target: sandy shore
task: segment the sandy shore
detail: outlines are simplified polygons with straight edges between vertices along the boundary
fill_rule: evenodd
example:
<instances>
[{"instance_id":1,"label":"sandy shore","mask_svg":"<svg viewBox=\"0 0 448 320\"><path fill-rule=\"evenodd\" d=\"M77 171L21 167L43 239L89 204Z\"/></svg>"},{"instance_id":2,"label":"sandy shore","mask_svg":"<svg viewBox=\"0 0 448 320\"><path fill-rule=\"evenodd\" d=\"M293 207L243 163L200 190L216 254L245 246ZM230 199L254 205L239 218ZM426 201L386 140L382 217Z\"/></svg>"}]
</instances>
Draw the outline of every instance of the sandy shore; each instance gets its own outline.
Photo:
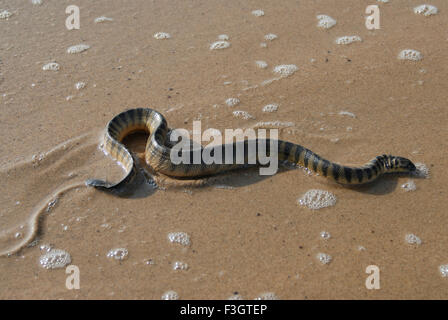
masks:
<instances>
[{"instance_id":1,"label":"sandy shore","mask_svg":"<svg viewBox=\"0 0 448 320\"><path fill-rule=\"evenodd\" d=\"M80 11L80 29L66 29L68 1L42 0L42 4L1 0L0 9L0 111L0 252L0 299L159 299L169 290L175 291L180 299L226 299L236 294L249 300L267 293L280 299L448 299L447 167L447 68L448 36L446 30L448 3L443 0L430 1L439 11L429 17L413 11L422 2L393 0L388 3L361 0L276 1L158 1L136 0L126 6L119 0L76 1ZM157 177L158 188L146 184L134 198L118 198L84 186L85 178L118 179L122 170L98 148L104 127L115 114L132 107L150 107L163 113L171 127L191 130L194 120L200 120L203 129L250 128L270 125L279 129L280 138L302 145L337 163L357 165L383 153L403 156L430 169L429 177L388 176L360 188L346 188L298 168L282 168L277 175L261 177L256 170L243 171L189 184ZM65 268L45 269L39 260L50 248L65 250L80 273L80 290L67 290ZM312 188L331 192L337 200L335 205L315 211L299 204L297 200ZM368 30L365 25L366 7L375 3L380 9L380 29ZM367 266L376 265L380 273L380 290L366 289ZM403 49L418 50L422 58L416 62L397 58ZM191 241L187 246L169 241L169 233L185 232ZM145 136L126 140L132 151L143 151ZM329 29L318 27L317 15L327 15L337 22ZM122 247L128 251L123 261L106 256L109 250ZM293 65L298 69L286 77L275 72L276 66ZM361 40L348 44L336 44L337 37L356 36ZM82 44L89 48L81 53L67 53L69 47ZM223 49L210 49L215 41L225 41ZM262 111L269 103L279 106L275 112ZM247 119L233 115L242 110L252 116ZM318 257L319 253L332 258L326 265ZM234 97L240 102L230 107L225 101ZM26 247L11 255L6 254L21 245ZM415 191L402 186L407 183L415 184ZM161 31L170 35L167 39L159 39ZM409 243L409 235L414 235L417 243Z\"/></svg>"}]
</instances>

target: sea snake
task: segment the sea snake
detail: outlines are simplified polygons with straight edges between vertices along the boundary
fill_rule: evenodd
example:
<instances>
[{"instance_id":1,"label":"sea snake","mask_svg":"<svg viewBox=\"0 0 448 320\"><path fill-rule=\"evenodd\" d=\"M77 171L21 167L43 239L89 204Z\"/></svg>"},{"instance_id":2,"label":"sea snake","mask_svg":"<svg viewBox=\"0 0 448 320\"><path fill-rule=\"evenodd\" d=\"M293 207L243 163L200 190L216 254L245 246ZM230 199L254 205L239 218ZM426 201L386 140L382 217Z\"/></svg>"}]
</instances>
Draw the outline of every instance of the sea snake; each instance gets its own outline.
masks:
<instances>
[{"instance_id":1,"label":"sea snake","mask_svg":"<svg viewBox=\"0 0 448 320\"><path fill-rule=\"evenodd\" d=\"M170 131L163 115L151 108L138 108L125 111L115 116L107 125L104 137L104 150L124 167L126 174L121 181L113 183L97 179L88 179L85 184L106 191L118 191L129 183L136 176L137 170L134 159L130 152L122 143L123 139L132 132L143 131L149 134L145 150L145 161L155 172L159 172L165 175L177 178L193 178L212 175L226 171L247 167L248 158L247 153L249 140L240 141L244 144L244 164L233 161L231 165L227 162L207 164L202 160L196 164L192 160L189 164L183 163L176 164L171 161L170 154L173 144L169 139ZM300 145L285 141L277 140L278 161L287 161L307 168L340 184L358 185L373 181L385 173L411 173L417 170L415 166L409 159L390 155L380 155L360 167L348 167L329 161ZM257 139L257 142L265 143L267 152L270 153L270 138L265 139ZM234 161L236 156L237 141L231 147ZM223 160L228 145L221 145ZM191 150L189 157L193 160L193 154ZM260 164L257 152L256 161Z\"/></svg>"}]
</instances>

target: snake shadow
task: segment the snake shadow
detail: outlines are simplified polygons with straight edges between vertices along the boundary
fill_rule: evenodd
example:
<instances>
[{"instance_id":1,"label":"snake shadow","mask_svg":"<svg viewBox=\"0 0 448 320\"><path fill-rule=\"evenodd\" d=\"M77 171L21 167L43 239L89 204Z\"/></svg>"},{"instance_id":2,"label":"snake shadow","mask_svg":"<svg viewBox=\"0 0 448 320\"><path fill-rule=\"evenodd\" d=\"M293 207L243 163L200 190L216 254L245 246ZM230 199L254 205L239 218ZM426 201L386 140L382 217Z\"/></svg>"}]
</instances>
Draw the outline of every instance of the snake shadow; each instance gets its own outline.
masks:
<instances>
[{"instance_id":1,"label":"snake shadow","mask_svg":"<svg viewBox=\"0 0 448 320\"><path fill-rule=\"evenodd\" d=\"M192 184L187 187L197 189L202 188L204 189L212 187L219 188L238 188L255 184L272 177L271 175L259 175L259 166L247 166L247 167L206 177L194 179L176 179L178 180L195 182L203 180L205 182L197 185ZM136 198L144 198L150 196L160 189L147 166L136 160L137 174L136 178L122 189L112 194L116 196L129 199ZM337 186L361 193L375 195L385 195L394 192L398 186L398 177L406 177L416 179L424 179L425 177L418 174L392 173L387 173L372 182L360 185L349 185L337 184ZM277 172L274 176L293 170L300 170L300 167L290 165L286 163L280 164ZM179 188L185 188L185 185L180 185ZM328 181L323 182L328 184Z\"/></svg>"}]
</instances>

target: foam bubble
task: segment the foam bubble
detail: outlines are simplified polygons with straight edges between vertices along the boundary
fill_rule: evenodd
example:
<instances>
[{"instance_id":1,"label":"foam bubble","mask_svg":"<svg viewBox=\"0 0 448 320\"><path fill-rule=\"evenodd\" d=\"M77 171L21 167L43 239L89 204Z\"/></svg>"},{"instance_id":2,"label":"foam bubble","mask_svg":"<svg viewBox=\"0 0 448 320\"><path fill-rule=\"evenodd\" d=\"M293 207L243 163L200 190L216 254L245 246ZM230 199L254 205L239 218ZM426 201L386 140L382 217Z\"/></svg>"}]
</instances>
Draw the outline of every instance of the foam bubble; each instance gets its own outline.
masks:
<instances>
[{"instance_id":1,"label":"foam bubble","mask_svg":"<svg viewBox=\"0 0 448 320\"><path fill-rule=\"evenodd\" d=\"M168 234L168 240L173 243L177 243L186 246L190 245L190 237L187 233L183 232L174 232Z\"/></svg>"},{"instance_id":2,"label":"foam bubble","mask_svg":"<svg viewBox=\"0 0 448 320\"><path fill-rule=\"evenodd\" d=\"M158 32L153 35L154 38L160 40L167 39L171 38L171 35L169 33L163 32Z\"/></svg>"},{"instance_id":3,"label":"foam bubble","mask_svg":"<svg viewBox=\"0 0 448 320\"><path fill-rule=\"evenodd\" d=\"M218 36L218 39L224 41L229 40L229 36L225 34L222 34Z\"/></svg>"},{"instance_id":4,"label":"foam bubble","mask_svg":"<svg viewBox=\"0 0 448 320\"><path fill-rule=\"evenodd\" d=\"M263 69L267 68L268 64L264 61L258 60L259 61L255 61L256 66L262 69Z\"/></svg>"},{"instance_id":5,"label":"foam bubble","mask_svg":"<svg viewBox=\"0 0 448 320\"><path fill-rule=\"evenodd\" d=\"M429 16L434 15L438 13L438 8L432 5L427 4L423 4L414 8L414 13L426 16Z\"/></svg>"},{"instance_id":6,"label":"foam bubble","mask_svg":"<svg viewBox=\"0 0 448 320\"><path fill-rule=\"evenodd\" d=\"M187 263L181 261L177 261L175 262L174 262L172 267L174 271L175 270L188 270L189 267Z\"/></svg>"},{"instance_id":7,"label":"foam bubble","mask_svg":"<svg viewBox=\"0 0 448 320\"><path fill-rule=\"evenodd\" d=\"M243 300L243 297L239 294L234 294L229 297L228 296L228 300Z\"/></svg>"},{"instance_id":8,"label":"foam bubble","mask_svg":"<svg viewBox=\"0 0 448 320\"><path fill-rule=\"evenodd\" d=\"M321 233L320 231L320 237L325 240L327 240L331 238L331 234L330 233L326 231L322 231Z\"/></svg>"},{"instance_id":9,"label":"foam bubble","mask_svg":"<svg viewBox=\"0 0 448 320\"><path fill-rule=\"evenodd\" d=\"M109 258L112 258L116 260L123 260L127 258L128 254L128 250L125 248L114 248L110 250L109 251L106 256Z\"/></svg>"},{"instance_id":10,"label":"foam bubble","mask_svg":"<svg viewBox=\"0 0 448 320\"><path fill-rule=\"evenodd\" d=\"M293 122L288 122L276 120L277 121L265 121L259 122L254 125L254 128L275 128L290 127L295 126L295 123Z\"/></svg>"},{"instance_id":11,"label":"foam bubble","mask_svg":"<svg viewBox=\"0 0 448 320\"><path fill-rule=\"evenodd\" d=\"M321 263L327 265L325 264L329 264L332 260L332 256L328 254L324 253L318 253L316 257Z\"/></svg>"},{"instance_id":12,"label":"foam bubble","mask_svg":"<svg viewBox=\"0 0 448 320\"><path fill-rule=\"evenodd\" d=\"M277 39L278 37L277 35L270 33L268 35L267 33L264 37L265 40L271 41Z\"/></svg>"},{"instance_id":13,"label":"foam bubble","mask_svg":"<svg viewBox=\"0 0 448 320\"><path fill-rule=\"evenodd\" d=\"M89 49L90 47L89 45L85 44L80 44L72 46L67 49L67 53L72 54L80 53Z\"/></svg>"},{"instance_id":14,"label":"foam bubble","mask_svg":"<svg viewBox=\"0 0 448 320\"><path fill-rule=\"evenodd\" d=\"M278 74L283 77L287 77L291 75L297 71L298 69L298 67L297 66L293 64L288 64L290 65L280 65L276 66L273 70L273 72Z\"/></svg>"},{"instance_id":15,"label":"foam bubble","mask_svg":"<svg viewBox=\"0 0 448 320\"><path fill-rule=\"evenodd\" d=\"M337 21L331 17L327 15L319 15L315 17L319 20L318 21L317 27L320 28L325 29L329 29L336 25Z\"/></svg>"},{"instance_id":16,"label":"foam bubble","mask_svg":"<svg viewBox=\"0 0 448 320\"><path fill-rule=\"evenodd\" d=\"M232 107L233 107L239 104L240 102L241 101L237 98L228 98L225 102L227 106Z\"/></svg>"},{"instance_id":17,"label":"foam bubble","mask_svg":"<svg viewBox=\"0 0 448 320\"><path fill-rule=\"evenodd\" d=\"M255 298L255 300L278 300L278 298L276 294L272 292L266 292L262 293Z\"/></svg>"},{"instance_id":18,"label":"foam bubble","mask_svg":"<svg viewBox=\"0 0 448 320\"><path fill-rule=\"evenodd\" d=\"M341 45L346 45L350 44L354 42L361 42L362 40L359 36L353 35L351 36L346 36L338 37L335 41L336 44Z\"/></svg>"},{"instance_id":19,"label":"foam bubble","mask_svg":"<svg viewBox=\"0 0 448 320\"><path fill-rule=\"evenodd\" d=\"M44 244L40 245L39 249L42 251L50 252L53 248L53 245L49 244Z\"/></svg>"},{"instance_id":20,"label":"foam bubble","mask_svg":"<svg viewBox=\"0 0 448 320\"><path fill-rule=\"evenodd\" d=\"M415 191L416 189L416 185L414 181L412 180L408 180L407 182L401 185L401 188L405 190L404 191L408 192L411 191Z\"/></svg>"},{"instance_id":21,"label":"foam bubble","mask_svg":"<svg viewBox=\"0 0 448 320\"><path fill-rule=\"evenodd\" d=\"M85 88L86 84L85 82L78 82L75 84L75 88L78 90L82 90L81 89Z\"/></svg>"},{"instance_id":22,"label":"foam bubble","mask_svg":"<svg viewBox=\"0 0 448 320\"><path fill-rule=\"evenodd\" d=\"M106 16L101 16L96 18L95 17L94 22L97 23L110 22L114 20L112 18L104 17Z\"/></svg>"},{"instance_id":23,"label":"foam bubble","mask_svg":"<svg viewBox=\"0 0 448 320\"><path fill-rule=\"evenodd\" d=\"M422 242L420 238L414 234L406 234L405 239L406 242L410 244L413 244L420 245Z\"/></svg>"},{"instance_id":24,"label":"foam bubble","mask_svg":"<svg viewBox=\"0 0 448 320\"><path fill-rule=\"evenodd\" d=\"M41 5L42 4L42 0L31 0L31 3L34 5Z\"/></svg>"},{"instance_id":25,"label":"foam bubble","mask_svg":"<svg viewBox=\"0 0 448 320\"><path fill-rule=\"evenodd\" d=\"M264 11L260 9L256 9L258 10L254 10L250 13L253 15L259 17L264 16Z\"/></svg>"},{"instance_id":26,"label":"foam bubble","mask_svg":"<svg viewBox=\"0 0 448 320\"><path fill-rule=\"evenodd\" d=\"M179 300L179 296L177 292L171 290L164 293L161 298L163 300Z\"/></svg>"},{"instance_id":27,"label":"foam bubble","mask_svg":"<svg viewBox=\"0 0 448 320\"><path fill-rule=\"evenodd\" d=\"M390 0L376 0L379 2L385 3L389 3Z\"/></svg>"},{"instance_id":28,"label":"foam bubble","mask_svg":"<svg viewBox=\"0 0 448 320\"><path fill-rule=\"evenodd\" d=\"M263 42L261 43L260 44L261 49L262 48L266 48L267 47L267 43Z\"/></svg>"},{"instance_id":29,"label":"foam bubble","mask_svg":"<svg viewBox=\"0 0 448 320\"><path fill-rule=\"evenodd\" d=\"M39 258L40 265L44 268L48 269L61 268L71 263L71 257L69 253L63 250L57 249L51 249L46 253Z\"/></svg>"},{"instance_id":30,"label":"foam bubble","mask_svg":"<svg viewBox=\"0 0 448 320\"><path fill-rule=\"evenodd\" d=\"M423 57L423 56L419 51L412 49L405 49L400 52L398 56L398 59L403 60L418 61L422 59Z\"/></svg>"},{"instance_id":31,"label":"foam bubble","mask_svg":"<svg viewBox=\"0 0 448 320\"><path fill-rule=\"evenodd\" d=\"M315 210L335 205L337 200L336 196L328 191L316 189L311 189L305 193L302 197L298 199L298 204L302 205Z\"/></svg>"},{"instance_id":32,"label":"foam bubble","mask_svg":"<svg viewBox=\"0 0 448 320\"><path fill-rule=\"evenodd\" d=\"M439 271L443 278L444 277L448 277L448 264L446 265L440 265L439 267Z\"/></svg>"},{"instance_id":33,"label":"foam bubble","mask_svg":"<svg viewBox=\"0 0 448 320\"><path fill-rule=\"evenodd\" d=\"M210 46L210 50L217 50L224 49L230 47L230 42L222 40L214 42Z\"/></svg>"},{"instance_id":34,"label":"foam bubble","mask_svg":"<svg viewBox=\"0 0 448 320\"><path fill-rule=\"evenodd\" d=\"M255 119L255 117L248 113L248 112L240 110L236 110L238 111L233 111L233 116L237 118L241 118L246 120L251 119Z\"/></svg>"},{"instance_id":35,"label":"foam bubble","mask_svg":"<svg viewBox=\"0 0 448 320\"><path fill-rule=\"evenodd\" d=\"M348 116L354 118L356 118L356 115L354 113L346 111L341 111L340 110L339 115L343 115Z\"/></svg>"},{"instance_id":36,"label":"foam bubble","mask_svg":"<svg viewBox=\"0 0 448 320\"><path fill-rule=\"evenodd\" d=\"M269 105L265 105L262 110L264 112L276 112L278 109L278 105L276 104L267 104Z\"/></svg>"},{"instance_id":37,"label":"foam bubble","mask_svg":"<svg viewBox=\"0 0 448 320\"><path fill-rule=\"evenodd\" d=\"M7 19L12 16L12 13L7 10L3 10L1 11L0 12L0 19Z\"/></svg>"},{"instance_id":38,"label":"foam bubble","mask_svg":"<svg viewBox=\"0 0 448 320\"><path fill-rule=\"evenodd\" d=\"M416 169L417 169L414 174L415 176L423 178L429 178L430 174L430 171L428 167L423 163L415 163Z\"/></svg>"},{"instance_id":39,"label":"foam bubble","mask_svg":"<svg viewBox=\"0 0 448 320\"><path fill-rule=\"evenodd\" d=\"M47 71L58 71L60 69L60 65L58 63L54 62L52 62L45 64L42 68L42 70Z\"/></svg>"}]
</instances>

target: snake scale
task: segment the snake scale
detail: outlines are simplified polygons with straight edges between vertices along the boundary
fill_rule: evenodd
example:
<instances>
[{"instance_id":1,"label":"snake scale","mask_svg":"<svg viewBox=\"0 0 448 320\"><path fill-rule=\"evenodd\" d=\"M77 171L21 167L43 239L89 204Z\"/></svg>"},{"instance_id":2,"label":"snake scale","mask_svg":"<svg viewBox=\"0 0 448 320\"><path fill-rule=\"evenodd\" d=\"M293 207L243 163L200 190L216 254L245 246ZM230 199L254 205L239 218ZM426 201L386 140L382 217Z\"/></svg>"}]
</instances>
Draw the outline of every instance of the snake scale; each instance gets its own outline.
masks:
<instances>
[{"instance_id":1,"label":"snake scale","mask_svg":"<svg viewBox=\"0 0 448 320\"><path fill-rule=\"evenodd\" d=\"M206 164L202 159L200 163L182 163L176 164L171 161L170 154L173 145L168 139L170 130L163 115L151 108L137 108L125 111L115 116L107 125L104 137L104 150L125 168L125 176L120 182L112 183L97 179L88 179L85 184L106 191L117 191L132 181L136 175L137 169L133 157L129 151L122 143L123 139L128 135L137 131L143 131L149 134L145 150L145 161L152 169L165 175L177 178L192 178L213 175L221 172L247 167L247 160L248 140L241 141L244 145L245 164L234 161L230 164L226 163L218 163ZM278 161L287 161L307 168L338 183L354 185L367 183L376 179L384 173L411 173L417 170L415 166L409 159L390 155L380 155L360 167L348 167L329 161L300 145L285 141L277 140ZM269 138L262 140L266 147L267 152L271 152ZM231 148L235 151L238 142L234 142ZM224 158L226 148L223 148L222 158ZM236 152L232 152L235 159ZM257 165L259 159L257 153Z\"/></svg>"}]
</instances>

